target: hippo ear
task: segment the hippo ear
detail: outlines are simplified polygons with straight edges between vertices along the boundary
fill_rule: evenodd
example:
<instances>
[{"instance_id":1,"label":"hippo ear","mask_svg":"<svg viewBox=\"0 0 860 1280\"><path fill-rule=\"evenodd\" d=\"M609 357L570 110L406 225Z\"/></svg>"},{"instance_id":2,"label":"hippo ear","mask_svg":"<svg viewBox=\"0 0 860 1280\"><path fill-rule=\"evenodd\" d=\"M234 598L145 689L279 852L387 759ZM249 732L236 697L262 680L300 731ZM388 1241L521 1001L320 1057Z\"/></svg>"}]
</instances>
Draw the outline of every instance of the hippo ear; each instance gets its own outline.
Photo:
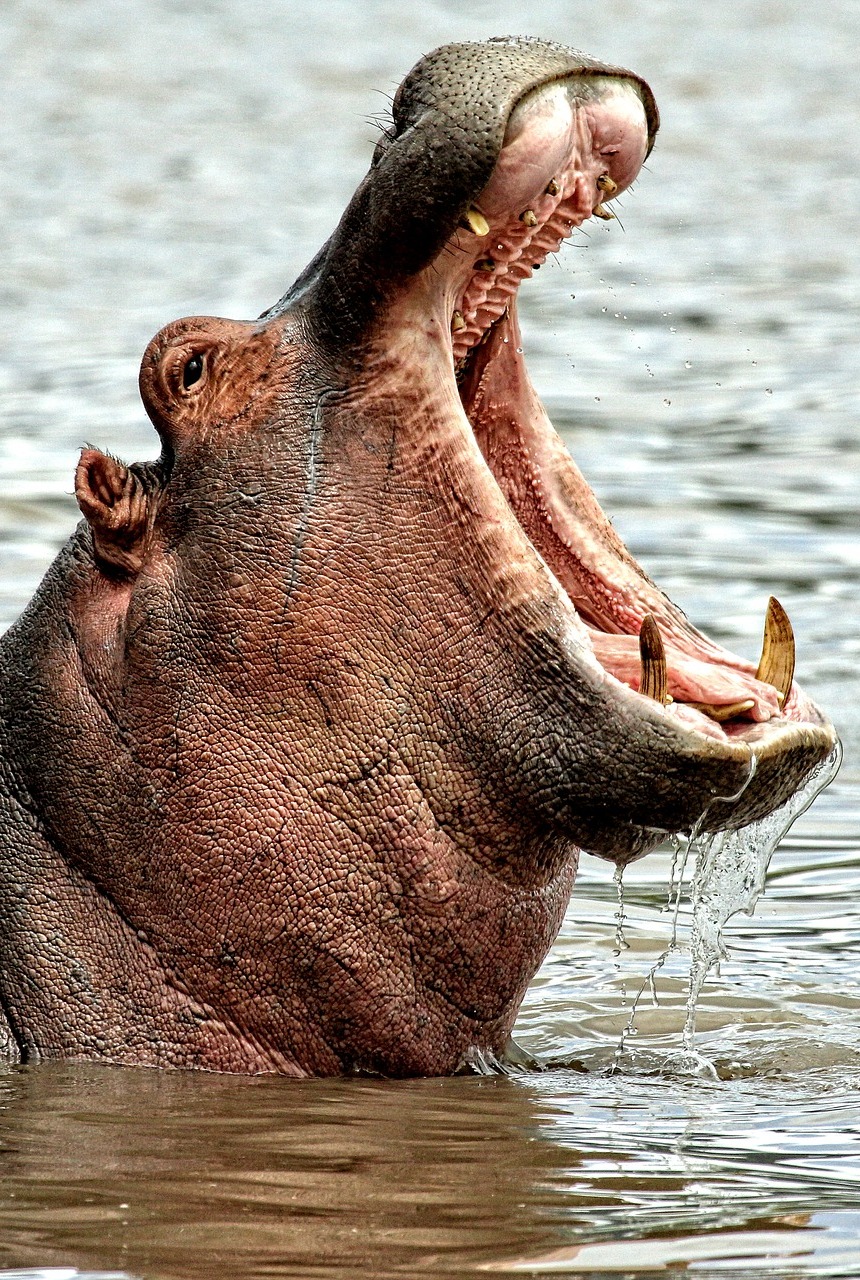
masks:
<instances>
[{"instance_id":1,"label":"hippo ear","mask_svg":"<svg viewBox=\"0 0 860 1280\"><path fill-rule=\"evenodd\" d=\"M150 498L140 478L119 461L88 446L82 451L75 478L75 491L77 502L91 529L96 559L100 567L129 574L137 573L142 566L149 520Z\"/></svg>"}]
</instances>

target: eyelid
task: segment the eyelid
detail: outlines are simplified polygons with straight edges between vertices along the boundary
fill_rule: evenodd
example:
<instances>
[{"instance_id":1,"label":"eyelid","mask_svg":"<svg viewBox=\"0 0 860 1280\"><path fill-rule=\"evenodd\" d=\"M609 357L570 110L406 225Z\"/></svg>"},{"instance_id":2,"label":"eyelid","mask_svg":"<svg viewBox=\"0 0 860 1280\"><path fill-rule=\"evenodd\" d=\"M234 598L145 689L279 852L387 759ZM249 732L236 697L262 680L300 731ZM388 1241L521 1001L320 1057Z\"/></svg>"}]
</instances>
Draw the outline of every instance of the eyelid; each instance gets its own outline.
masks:
<instances>
[{"instance_id":1,"label":"eyelid","mask_svg":"<svg viewBox=\"0 0 860 1280\"><path fill-rule=\"evenodd\" d=\"M193 343L188 343L167 353L162 367L164 383L171 396L177 398L185 398L193 395L205 383L208 370L210 350L207 346L200 347ZM198 357L202 363L201 376L187 387L184 382L184 372L189 362Z\"/></svg>"}]
</instances>

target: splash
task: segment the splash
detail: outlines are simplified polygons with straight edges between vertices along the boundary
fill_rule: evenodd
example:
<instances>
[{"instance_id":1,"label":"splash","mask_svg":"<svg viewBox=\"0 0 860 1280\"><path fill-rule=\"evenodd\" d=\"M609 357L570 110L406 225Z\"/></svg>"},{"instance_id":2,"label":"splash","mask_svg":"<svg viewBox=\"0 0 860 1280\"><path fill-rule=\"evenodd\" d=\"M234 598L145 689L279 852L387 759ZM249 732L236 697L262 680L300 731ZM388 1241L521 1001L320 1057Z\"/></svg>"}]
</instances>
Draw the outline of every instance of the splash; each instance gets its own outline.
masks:
<instances>
[{"instance_id":1,"label":"splash","mask_svg":"<svg viewBox=\"0 0 860 1280\"><path fill-rule=\"evenodd\" d=\"M699 837L695 851L696 866L692 889L693 920L690 947L691 958L689 988L683 1037L684 1055L697 1061L701 1058L694 1046L697 1002L708 973L727 954L722 939L723 926L738 912L751 916L764 889L767 872L772 855L792 824L811 804L837 773L841 762L841 747L837 744L833 752L812 771L805 785L781 807L766 817L739 830Z\"/></svg>"},{"instance_id":2,"label":"splash","mask_svg":"<svg viewBox=\"0 0 860 1280\"><path fill-rule=\"evenodd\" d=\"M811 772L805 786L769 816L736 831L701 833L706 814L688 837L672 837L674 846L667 906L672 913L672 929L669 944L649 970L632 1004L629 1017L616 1048L609 1073L618 1072L629 1038L636 1034L634 1023L639 1004L647 990L656 1005L656 975L670 957L679 950L678 927L685 870L692 854L696 864L691 893L692 925L690 944L690 974L681 1051L668 1057L664 1066L674 1073L717 1078L716 1068L710 1059L695 1048L696 1004L708 974L726 954L721 932L729 919L739 912L752 915L765 886L766 875L773 853L795 820L802 814L838 772L843 754L838 742L832 753ZM745 790L755 772L753 759Z\"/></svg>"}]
</instances>

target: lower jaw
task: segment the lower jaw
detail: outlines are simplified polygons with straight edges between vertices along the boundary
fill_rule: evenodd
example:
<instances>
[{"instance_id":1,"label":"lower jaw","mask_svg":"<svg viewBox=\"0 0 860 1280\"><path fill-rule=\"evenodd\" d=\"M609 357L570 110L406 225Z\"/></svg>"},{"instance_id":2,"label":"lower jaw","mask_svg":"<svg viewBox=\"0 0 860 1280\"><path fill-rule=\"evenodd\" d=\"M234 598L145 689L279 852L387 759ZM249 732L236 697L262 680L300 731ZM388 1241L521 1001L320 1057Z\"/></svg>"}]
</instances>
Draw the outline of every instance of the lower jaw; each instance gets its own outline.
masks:
<instances>
[{"instance_id":1,"label":"lower jaw","mask_svg":"<svg viewBox=\"0 0 860 1280\"><path fill-rule=\"evenodd\" d=\"M549 422L527 375L513 303L466 361L459 378L461 400L482 453L521 528L556 577L585 624L593 652L608 674L630 689L643 692L643 621L650 617L666 660L666 687L651 694L666 705L668 714L712 740L763 744L771 730L793 724L822 725L822 717L792 681L793 640L789 640L792 658L762 660L757 667L726 651L691 626L682 612L648 579L618 537Z\"/></svg>"}]
</instances>

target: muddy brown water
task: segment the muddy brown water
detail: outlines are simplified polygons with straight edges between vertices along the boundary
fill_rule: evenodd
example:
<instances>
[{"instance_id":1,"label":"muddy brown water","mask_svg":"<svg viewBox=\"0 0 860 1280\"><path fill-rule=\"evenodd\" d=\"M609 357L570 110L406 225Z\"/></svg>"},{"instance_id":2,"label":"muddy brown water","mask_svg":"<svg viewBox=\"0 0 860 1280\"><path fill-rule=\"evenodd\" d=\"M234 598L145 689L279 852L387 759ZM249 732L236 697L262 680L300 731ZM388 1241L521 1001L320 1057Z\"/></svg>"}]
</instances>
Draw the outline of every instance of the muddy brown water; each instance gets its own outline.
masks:
<instances>
[{"instance_id":1,"label":"muddy brown water","mask_svg":"<svg viewBox=\"0 0 860 1280\"><path fill-rule=\"evenodd\" d=\"M446 40L529 30L631 65L651 79L665 118L657 148L617 222L588 230L526 286L522 302L531 371L574 453L636 555L696 622L745 655L755 656L768 593L780 596L796 624L799 677L837 722L846 748L841 775L782 843L756 914L728 927L729 956L699 999L697 1047L715 1063L716 1076L689 1077L677 1068L685 999L684 955L672 955L642 1002L617 1075L606 1075L636 992L670 936L668 850L642 861L625 877L625 951L617 948L617 896L608 867L586 860L561 937L527 995L518 1038L553 1067L539 1076L406 1082L253 1080L55 1064L0 1071L0 1268L56 1280L92 1273L158 1278L533 1275L857 1276L860 1272L860 601L860 471L857 388L860 278L860 11L853 0L733 0L695 12L678 0L495 3L271 5L260 0L5 0L0 22L0 625L14 620L77 516L69 491L77 448L86 439L128 458L153 456L155 442L136 397L136 362L160 325L184 313L254 316L279 295L325 237L366 166L385 97L420 53Z\"/></svg>"}]
</instances>

